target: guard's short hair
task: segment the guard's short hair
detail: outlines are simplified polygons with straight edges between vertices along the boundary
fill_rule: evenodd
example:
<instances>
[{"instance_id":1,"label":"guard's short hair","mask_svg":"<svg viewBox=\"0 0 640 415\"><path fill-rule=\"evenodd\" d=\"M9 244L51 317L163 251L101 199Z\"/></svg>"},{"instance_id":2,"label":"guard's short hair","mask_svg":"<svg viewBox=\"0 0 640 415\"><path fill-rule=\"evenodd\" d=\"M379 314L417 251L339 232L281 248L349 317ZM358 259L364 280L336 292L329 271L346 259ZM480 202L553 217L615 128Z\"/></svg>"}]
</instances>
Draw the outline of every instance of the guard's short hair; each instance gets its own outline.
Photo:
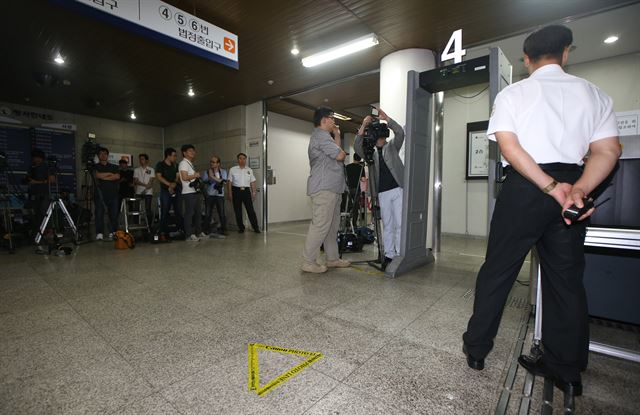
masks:
<instances>
[{"instance_id":1,"label":"guard's short hair","mask_svg":"<svg viewBox=\"0 0 640 415\"><path fill-rule=\"evenodd\" d=\"M238 160L241 156L245 156L243 157L247 158L247 155L244 153L242 152L237 154L237 158Z\"/></svg>"},{"instance_id":2,"label":"guard's short hair","mask_svg":"<svg viewBox=\"0 0 640 415\"><path fill-rule=\"evenodd\" d=\"M181 152L183 153L190 149L194 149L195 151L195 147L191 144L185 144L181 146Z\"/></svg>"},{"instance_id":3,"label":"guard's short hair","mask_svg":"<svg viewBox=\"0 0 640 415\"><path fill-rule=\"evenodd\" d=\"M354 153L353 156L353 160L357 162L359 162L363 159L356 153Z\"/></svg>"},{"instance_id":4,"label":"guard's short hair","mask_svg":"<svg viewBox=\"0 0 640 415\"><path fill-rule=\"evenodd\" d=\"M148 161L149 160L149 156L148 155L144 153L140 153L138 157L141 158L139 157L143 157L144 159Z\"/></svg>"},{"instance_id":5,"label":"guard's short hair","mask_svg":"<svg viewBox=\"0 0 640 415\"><path fill-rule=\"evenodd\" d=\"M564 25L549 25L537 30L529 35L525 40L523 44L523 51L534 64L542 58L555 59L560 63L562 60L562 56L565 48L570 46L573 41L572 31Z\"/></svg>"},{"instance_id":6,"label":"guard's short hair","mask_svg":"<svg viewBox=\"0 0 640 415\"><path fill-rule=\"evenodd\" d=\"M165 158L169 157L172 153L176 153L177 152L175 148L169 147L164 150L164 156Z\"/></svg>"},{"instance_id":7,"label":"guard's short hair","mask_svg":"<svg viewBox=\"0 0 640 415\"><path fill-rule=\"evenodd\" d=\"M333 116L334 112L330 107L322 106L323 107L319 107L315 110L313 119L315 127L319 127L321 124L321 120L326 117L330 117Z\"/></svg>"},{"instance_id":8,"label":"guard's short hair","mask_svg":"<svg viewBox=\"0 0 640 415\"><path fill-rule=\"evenodd\" d=\"M106 152L108 156L109 152L108 148L104 147L99 147L96 152L96 155L98 155L102 152Z\"/></svg>"}]
</instances>

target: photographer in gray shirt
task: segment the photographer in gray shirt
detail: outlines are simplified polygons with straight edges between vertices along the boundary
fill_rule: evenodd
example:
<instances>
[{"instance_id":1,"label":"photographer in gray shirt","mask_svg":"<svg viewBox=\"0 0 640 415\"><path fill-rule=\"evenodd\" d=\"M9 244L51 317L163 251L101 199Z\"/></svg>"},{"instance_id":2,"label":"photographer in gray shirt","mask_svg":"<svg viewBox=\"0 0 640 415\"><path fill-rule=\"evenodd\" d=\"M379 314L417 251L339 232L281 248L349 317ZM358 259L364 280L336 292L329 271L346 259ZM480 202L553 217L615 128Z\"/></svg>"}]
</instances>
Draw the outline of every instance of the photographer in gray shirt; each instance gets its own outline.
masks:
<instances>
[{"instance_id":1,"label":"photographer in gray shirt","mask_svg":"<svg viewBox=\"0 0 640 415\"><path fill-rule=\"evenodd\" d=\"M311 136L308 149L308 155L310 163L310 174L307 184L307 194L311 197L312 205L312 219L306 239L303 255L304 261L301 268L303 272L318 273L326 272L328 268L338 268L350 266L350 262L339 258L337 240L340 218L340 206L342 195L346 187L343 161L347 155L341 148L341 137L339 128L335 123L332 109L327 107L319 107L314 114L314 122L315 128ZM320 248L323 244L327 259L326 265L317 264L317 258L320 252Z\"/></svg>"},{"instance_id":2,"label":"photographer in gray shirt","mask_svg":"<svg viewBox=\"0 0 640 415\"><path fill-rule=\"evenodd\" d=\"M377 138L373 152L374 170L374 182L377 187L369 190L378 197L383 225L383 241L385 258L382 264L383 271L394 258L399 255L400 251L404 169L403 163L399 156L399 152L404 142L404 129L383 111L379 108L378 112L380 120L386 121L394 134L394 138L388 141L383 137ZM356 136L354 143L355 153L366 159L363 145L363 137L374 120L373 116L366 116Z\"/></svg>"}]
</instances>

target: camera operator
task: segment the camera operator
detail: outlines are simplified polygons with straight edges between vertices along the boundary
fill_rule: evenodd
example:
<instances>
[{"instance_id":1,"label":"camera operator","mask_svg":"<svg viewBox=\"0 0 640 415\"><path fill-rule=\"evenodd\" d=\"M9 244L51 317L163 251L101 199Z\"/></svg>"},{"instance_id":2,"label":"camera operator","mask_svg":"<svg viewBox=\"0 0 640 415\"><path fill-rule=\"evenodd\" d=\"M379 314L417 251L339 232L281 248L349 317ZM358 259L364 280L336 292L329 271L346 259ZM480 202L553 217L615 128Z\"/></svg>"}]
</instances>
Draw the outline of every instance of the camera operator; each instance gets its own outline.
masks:
<instances>
[{"instance_id":1,"label":"camera operator","mask_svg":"<svg viewBox=\"0 0 640 415\"><path fill-rule=\"evenodd\" d=\"M220 157L213 155L210 160L210 165L209 169L203 172L202 177L203 182L207 185L206 189L205 210L205 232L210 233L211 222L213 213L214 206L217 211L220 222L220 226L217 232L221 235L226 235L226 219L224 203L224 188L228 178L227 171L221 168Z\"/></svg>"},{"instance_id":2,"label":"camera operator","mask_svg":"<svg viewBox=\"0 0 640 415\"><path fill-rule=\"evenodd\" d=\"M36 149L32 151L31 155L32 159L32 165L27 175L26 180L28 184L29 192L29 203L34 212L33 219L33 225L35 230L39 229L47 210L50 199L49 194L49 184L55 180L55 175L50 174L49 167L45 162L45 152Z\"/></svg>"},{"instance_id":3,"label":"camera operator","mask_svg":"<svg viewBox=\"0 0 640 415\"><path fill-rule=\"evenodd\" d=\"M242 203L244 205L251 224L255 233L260 233L260 229L257 221L257 217L253 205L253 201L256 196L256 179L251 168L246 166L247 155L240 152L237 156L238 165L233 167L229 171L228 192L228 196L232 201L239 233L243 233L245 229L242 214Z\"/></svg>"},{"instance_id":4,"label":"camera operator","mask_svg":"<svg viewBox=\"0 0 640 415\"><path fill-rule=\"evenodd\" d=\"M112 240L116 231L118 222L119 200L118 194L120 177L118 166L108 162L109 152L107 148L102 147L98 149L98 156L99 162L94 166L95 170L96 185L95 198L95 214L96 240L103 240L105 206L108 210L110 230L109 237Z\"/></svg>"},{"instance_id":5,"label":"camera operator","mask_svg":"<svg viewBox=\"0 0 640 415\"><path fill-rule=\"evenodd\" d=\"M342 195L345 189L344 161L346 154L341 148L341 136L339 128L335 123L332 109L327 107L319 107L314 114L314 123L315 127L310 138L308 149L308 154L310 165L310 175L307 182L307 195L311 197L312 207L312 220L306 238L303 254L304 261L301 268L303 272L318 273L326 272L328 267L335 268L350 267L350 262L339 258L337 237L340 221L340 207ZM317 263L317 258L320 252L320 248L323 243L327 259L326 266Z\"/></svg>"},{"instance_id":6,"label":"camera operator","mask_svg":"<svg viewBox=\"0 0 640 415\"><path fill-rule=\"evenodd\" d=\"M377 194L379 202L383 226L383 237L385 256L382 266L383 271L395 256L399 255L401 235L404 165L399 156L399 152L404 142L404 129L379 108L379 118L387 122L389 127L394 133L394 138L388 141L383 137L377 138L373 154L374 168L373 174L378 188L369 189L373 196ZM363 137L374 120L373 116L366 116L356 136L354 143L355 152L362 157L366 156L363 146Z\"/></svg>"},{"instance_id":7,"label":"camera operator","mask_svg":"<svg viewBox=\"0 0 640 415\"><path fill-rule=\"evenodd\" d=\"M200 188L201 184L200 177L200 173L196 171L193 162L196 155L196 151L194 146L190 144L186 144L181 147L183 158L179 164L179 173L182 184L182 195L185 204L184 225L186 240L196 242L200 240L199 237L203 237L207 236L201 231L201 201Z\"/></svg>"},{"instance_id":8,"label":"camera operator","mask_svg":"<svg viewBox=\"0 0 640 415\"><path fill-rule=\"evenodd\" d=\"M139 166L134 171L135 195L141 198L144 198L145 206L145 210L147 218L147 222L150 226L153 218L152 209L153 187L155 172L153 168L149 166L149 156L143 153L139 155Z\"/></svg>"},{"instance_id":9,"label":"camera operator","mask_svg":"<svg viewBox=\"0 0 640 415\"><path fill-rule=\"evenodd\" d=\"M167 147L164 152L164 159L157 163L155 170L155 177L160 183L160 208L161 212L160 223L160 240L165 241L170 241L169 235L168 218L169 212L172 206L173 208L178 229L182 229L182 219L180 205L180 195L181 191L179 187L177 159L177 152L173 147Z\"/></svg>"}]
</instances>

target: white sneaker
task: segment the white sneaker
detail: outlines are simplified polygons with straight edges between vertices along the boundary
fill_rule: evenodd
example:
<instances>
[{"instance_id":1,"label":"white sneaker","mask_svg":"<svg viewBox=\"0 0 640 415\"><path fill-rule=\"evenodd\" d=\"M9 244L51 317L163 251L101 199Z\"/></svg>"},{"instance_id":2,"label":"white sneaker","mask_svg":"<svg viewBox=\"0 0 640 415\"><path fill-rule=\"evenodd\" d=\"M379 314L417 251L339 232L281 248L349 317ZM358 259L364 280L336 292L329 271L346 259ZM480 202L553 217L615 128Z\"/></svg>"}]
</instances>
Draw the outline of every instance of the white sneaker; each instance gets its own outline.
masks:
<instances>
[{"instance_id":1,"label":"white sneaker","mask_svg":"<svg viewBox=\"0 0 640 415\"><path fill-rule=\"evenodd\" d=\"M98 241L102 241L104 238L102 233L98 233L97 235L96 233L96 237L95 240Z\"/></svg>"},{"instance_id":2,"label":"white sneaker","mask_svg":"<svg viewBox=\"0 0 640 415\"><path fill-rule=\"evenodd\" d=\"M206 238L209 236L203 232L202 232L197 236L200 238Z\"/></svg>"},{"instance_id":3,"label":"white sneaker","mask_svg":"<svg viewBox=\"0 0 640 415\"><path fill-rule=\"evenodd\" d=\"M200 240L195 234L193 234L188 238L185 240L188 241L196 242Z\"/></svg>"},{"instance_id":4,"label":"white sneaker","mask_svg":"<svg viewBox=\"0 0 640 415\"><path fill-rule=\"evenodd\" d=\"M108 239L112 240L116 240L115 234L113 233L109 233L108 235Z\"/></svg>"}]
</instances>

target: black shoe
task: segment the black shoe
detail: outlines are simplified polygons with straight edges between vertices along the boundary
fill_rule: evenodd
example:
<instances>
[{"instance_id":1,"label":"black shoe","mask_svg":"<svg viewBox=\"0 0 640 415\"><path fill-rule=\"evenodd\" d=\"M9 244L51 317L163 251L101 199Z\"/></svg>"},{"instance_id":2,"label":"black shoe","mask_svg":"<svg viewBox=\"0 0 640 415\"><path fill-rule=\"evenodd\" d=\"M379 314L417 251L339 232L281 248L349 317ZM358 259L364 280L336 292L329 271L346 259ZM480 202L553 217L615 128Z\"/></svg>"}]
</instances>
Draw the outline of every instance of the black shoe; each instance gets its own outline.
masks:
<instances>
[{"instance_id":1,"label":"black shoe","mask_svg":"<svg viewBox=\"0 0 640 415\"><path fill-rule=\"evenodd\" d=\"M467 352L466 345L464 345L463 348L463 353L466 355L467 361L468 366L473 369L478 370L483 370L484 368L484 359L477 359Z\"/></svg>"},{"instance_id":2,"label":"black shoe","mask_svg":"<svg viewBox=\"0 0 640 415\"><path fill-rule=\"evenodd\" d=\"M243 229L238 229L238 233L244 233L245 230Z\"/></svg>"},{"instance_id":3,"label":"black shoe","mask_svg":"<svg viewBox=\"0 0 640 415\"><path fill-rule=\"evenodd\" d=\"M382 272L383 271L385 271L387 267L392 261L394 259L385 256L385 257L381 265Z\"/></svg>"},{"instance_id":4,"label":"black shoe","mask_svg":"<svg viewBox=\"0 0 640 415\"><path fill-rule=\"evenodd\" d=\"M254 229L253 232L259 234L261 233L260 229Z\"/></svg>"},{"instance_id":5,"label":"black shoe","mask_svg":"<svg viewBox=\"0 0 640 415\"><path fill-rule=\"evenodd\" d=\"M581 381L567 381L554 374L549 368L545 366L544 362L541 358L537 358L525 355L521 355L518 359L519 364L529 372L534 375L544 377L553 380L555 386L562 390L566 395L575 396L582 396L582 385Z\"/></svg>"}]
</instances>

